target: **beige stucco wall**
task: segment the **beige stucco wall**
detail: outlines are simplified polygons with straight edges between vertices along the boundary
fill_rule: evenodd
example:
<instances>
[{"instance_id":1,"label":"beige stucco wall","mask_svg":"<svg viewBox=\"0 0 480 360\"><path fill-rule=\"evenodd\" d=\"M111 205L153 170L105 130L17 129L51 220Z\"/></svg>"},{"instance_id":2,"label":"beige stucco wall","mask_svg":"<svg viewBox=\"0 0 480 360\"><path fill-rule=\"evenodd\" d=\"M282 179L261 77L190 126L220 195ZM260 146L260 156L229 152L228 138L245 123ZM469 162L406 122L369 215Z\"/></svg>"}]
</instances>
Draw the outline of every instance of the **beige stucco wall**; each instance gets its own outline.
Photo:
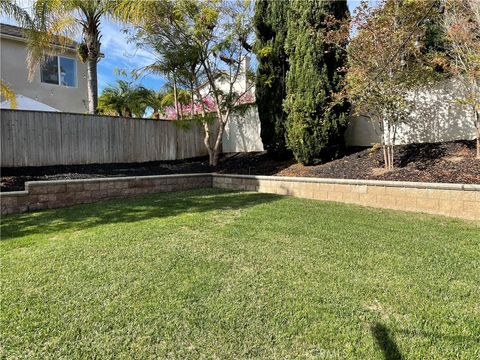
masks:
<instances>
[{"instance_id":1,"label":"beige stucco wall","mask_svg":"<svg viewBox=\"0 0 480 360\"><path fill-rule=\"evenodd\" d=\"M222 139L223 151L226 152L242 152L263 151L264 149L260 134L261 127L257 107L256 105L251 105L245 112L237 113L233 113L225 128Z\"/></svg>"},{"instance_id":2,"label":"beige stucco wall","mask_svg":"<svg viewBox=\"0 0 480 360\"><path fill-rule=\"evenodd\" d=\"M87 92L86 65L79 61L74 50L68 50L63 56L76 59L77 65L77 87L70 87L41 83L39 68L35 73L33 81L29 83L26 61L27 52L25 43L21 41L1 37L0 42L0 67L1 79L5 82L13 89L16 94L25 96L48 105L64 112L85 113L87 110Z\"/></svg>"},{"instance_id":3,"label":"beige stucco wall","mask_svg":"<svg viewBox=\"0 0 480 360\"><path fill-rule=\"evenodd\" d=\"M428 88L410 93L412 104L411 113L408 119L403 123L399 124L396 139L396 144L422 143L441 142L459 140L469 140L475 138L475 130L472 112L461 106L457 100L463 93L462 85L457 81L452 79L433 85ZM257 107L254 106L245 113L233 115L226 127L223 139L224 152L259 151L264 150L260 135L260 124ZM345 141L348 146L370 146L376 143L380 143L380 131L375 129L372 123L368 118L361 116L352 116L347 130L345 134Z\"/></svg>"},{"instance_id":4,"label":"beige stucco wall","mask_svg":"<svg viewBox=\"0 0 480 360\"><path fill-rule=\"evenodd\" d=\"M439 83L422 90L412 91L409 95L412 105L412 110L407 120L398 126L396 144L421 143L441 142L459 140L469 140L475 138L475 131L473 113L460 105L457 100L464 92L460 82L454 79L450 79ZM344 137L348 146L369 146L380 141L380 132L375 130L374 126L366 117L356 116L350 118L350 124Z\"/></svg>"}]
</instances>

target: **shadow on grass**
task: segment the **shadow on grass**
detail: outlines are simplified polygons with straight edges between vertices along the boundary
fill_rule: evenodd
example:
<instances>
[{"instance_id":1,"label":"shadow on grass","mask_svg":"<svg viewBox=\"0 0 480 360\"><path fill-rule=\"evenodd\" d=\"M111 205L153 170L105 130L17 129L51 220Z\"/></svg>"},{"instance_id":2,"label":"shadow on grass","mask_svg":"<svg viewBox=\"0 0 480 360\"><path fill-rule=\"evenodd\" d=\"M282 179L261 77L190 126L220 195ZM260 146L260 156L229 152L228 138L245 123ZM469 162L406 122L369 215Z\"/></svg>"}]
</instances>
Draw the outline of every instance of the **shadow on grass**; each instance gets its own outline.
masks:
<instances>
[{"instance_id":1,"label":"shadow on grass","mask_svg":"<svg viewBox=\"0 0 480 360\"><path fill-rule=\"evenodd\" d=\"M2 219L1 230L1 241L34 234L46 234L68 229L79 230L106 224L134 222L154 218L163 218L176 216L183 213L195 213L219 210L233 210L251 207L262 203L275 201L282 197L276 195L244 192L226 191L215 189L186 191L129 197L88 204L78 205L68 208L48 210L7 216Z\"/></svg>"},{"instance_id":2,"label":"shadow on grass","mask_svg":"<svg viewBox=\"0 0 480 360\"><path fill-rule=\"evenodd\" d=\"M384 358L386 360L403 360L404 358L400 352L399 349L394 340L391 336L387 328L383 325L379 323L376 323L371 326L371 331L374 338L377 344L383 352Z\"/></svg>"}]
</instances>

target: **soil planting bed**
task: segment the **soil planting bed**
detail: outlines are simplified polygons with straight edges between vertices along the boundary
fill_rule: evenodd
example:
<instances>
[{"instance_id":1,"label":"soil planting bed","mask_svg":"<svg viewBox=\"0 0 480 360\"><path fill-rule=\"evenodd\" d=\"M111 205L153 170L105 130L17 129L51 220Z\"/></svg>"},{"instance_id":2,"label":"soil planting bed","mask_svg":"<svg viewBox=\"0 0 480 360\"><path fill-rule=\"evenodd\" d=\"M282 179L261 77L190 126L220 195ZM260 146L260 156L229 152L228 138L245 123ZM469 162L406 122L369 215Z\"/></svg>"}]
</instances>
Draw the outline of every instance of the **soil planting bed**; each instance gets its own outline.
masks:
<instances>
[{"instance_id":1,"label":"soil planting bed","mask_svg":"<svg viewBox=\"0 0 480 360\"><path fill-rule=\"evenodd\" d=\"M298 176L328 178L363 179L380 180L426 182L451 183L480 184L480 160L475 158L475 141L458 141L457 142L424 144L414 144L399 146L395 148L394 170L386 172L384 168L383 154L381 149L367 149L321 165L313 166L304 166L300 164L295 164L281 171L276 175L287 176Z\"/></svg>"},{"instance_id":2,"label":"soil planting bed","mask_svg":"<svg viewBox=\"0 0 480 360\"><path fill-rule=\"evenodd\" d=\"M225 154L217 168L210 168L207 158L199 158L180 161L171 161L125 164L101 164L13 168L2 168L1 181L1 191L14 191L23 190L25 181L96 178L103 177L136 176L189 173L213 172L241 174L290 176L357 179L452 183L480 184L480 160L475 159L475 143L471 141L457 141L457 142L426 144L413 144L396 147L395 169L388 172L383 171L383 157L380 149L369 149L359 150L340 159L316 166L305 166L298 164L292 159L281 160L273 158L262 152L250 153Z\"/></svg>"}]
</instances>

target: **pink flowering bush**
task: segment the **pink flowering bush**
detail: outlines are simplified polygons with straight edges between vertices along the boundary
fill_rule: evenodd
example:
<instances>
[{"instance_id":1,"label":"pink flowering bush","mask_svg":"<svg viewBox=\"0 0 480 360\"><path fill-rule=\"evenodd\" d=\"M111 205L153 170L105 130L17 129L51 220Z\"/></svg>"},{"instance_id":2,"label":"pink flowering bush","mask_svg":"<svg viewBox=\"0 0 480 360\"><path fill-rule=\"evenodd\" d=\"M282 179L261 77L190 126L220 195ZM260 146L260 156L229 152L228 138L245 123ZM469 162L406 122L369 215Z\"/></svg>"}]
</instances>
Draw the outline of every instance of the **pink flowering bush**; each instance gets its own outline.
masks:
<instances>
[{"instance_id":1,"label":"pink flowering bush","mask_svg":"<svg viewBox=\"0 0 480 360\"><path fill-rule=\"evenodd\" d=\"M202 100L206 112L208 113L216 111L216 107L213 98L209 96L205 96ZM169 106L164 108L165 120L177 120L177 115L174 106ZM246 93L239 98L238 105L254 103L256 99L252 93ZM185 117L188 117L191 113L191 104L179 104L179 108ZM202 110L202 104L199 100L194 105L194 115L201 114Z\"/></svg>"}]
</instances>

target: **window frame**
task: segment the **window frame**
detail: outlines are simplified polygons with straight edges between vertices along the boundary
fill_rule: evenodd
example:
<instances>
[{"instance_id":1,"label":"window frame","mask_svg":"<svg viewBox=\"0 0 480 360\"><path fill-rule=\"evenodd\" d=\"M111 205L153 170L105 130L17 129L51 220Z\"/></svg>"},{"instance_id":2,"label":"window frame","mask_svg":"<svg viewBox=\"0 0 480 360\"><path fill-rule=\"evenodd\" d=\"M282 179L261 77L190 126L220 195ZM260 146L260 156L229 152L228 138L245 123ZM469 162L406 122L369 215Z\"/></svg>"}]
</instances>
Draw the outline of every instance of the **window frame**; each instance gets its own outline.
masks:
<instances>
[{"instance_id":1,"label":"window frame","mask_svg":"<svg viewBox=\"0 0 480 360\"><path fill-rule=\"evenodd\" d=\"M58 83L56 84L42 81L42 65L40 65L40 83L45 85L58 86L65 88L78 88L78 78L77 59L74 57L65 56L59 55L54 55L50 57L54 57L57 59ZM64 85L61 84L61 64L60 66L61 61L59 60L62 58L70 60L73 60L74 64L74 76L75 84L74 86Z\"/></svg>"}]
</instances>

